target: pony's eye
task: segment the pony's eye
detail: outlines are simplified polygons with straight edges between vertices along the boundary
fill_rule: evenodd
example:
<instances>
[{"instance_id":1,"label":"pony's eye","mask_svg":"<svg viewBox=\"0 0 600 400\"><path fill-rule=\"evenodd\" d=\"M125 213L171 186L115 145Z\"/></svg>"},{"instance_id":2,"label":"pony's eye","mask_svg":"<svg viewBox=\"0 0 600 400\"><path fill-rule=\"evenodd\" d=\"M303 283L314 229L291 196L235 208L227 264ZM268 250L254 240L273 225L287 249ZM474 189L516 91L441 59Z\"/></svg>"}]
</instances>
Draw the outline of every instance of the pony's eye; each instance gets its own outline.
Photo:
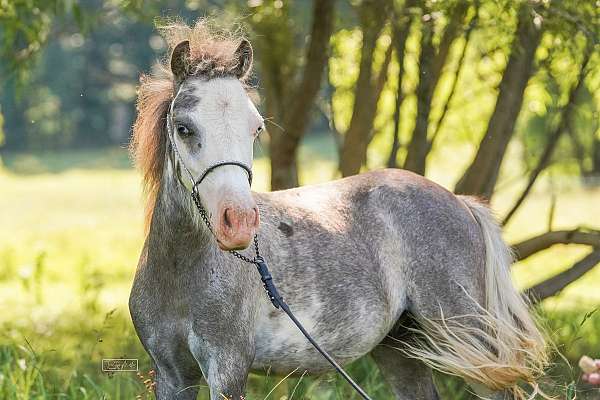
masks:
<instances>
[{"instance_id":1,"label":"pony's eye","mask_svg":"<svg viewBox=\"0 0 600 400\"><path fill-rule=\"evenodd\" d=\"M265 124L261 125L257 128L255 135L257 136L264 131L265 127L264 125Z\"/></svg>"},{"instance_id":2,"label":"pony's eye","mask_svg":"<svg viewBox=\"0 0 600 400\"><path fill-rule=\"evenodd\" d=\"M180 124L176 126L176 127L178 134L182 136L189 136L193 134L193 133L187 126Z\"/></svg>"}]
</instances>

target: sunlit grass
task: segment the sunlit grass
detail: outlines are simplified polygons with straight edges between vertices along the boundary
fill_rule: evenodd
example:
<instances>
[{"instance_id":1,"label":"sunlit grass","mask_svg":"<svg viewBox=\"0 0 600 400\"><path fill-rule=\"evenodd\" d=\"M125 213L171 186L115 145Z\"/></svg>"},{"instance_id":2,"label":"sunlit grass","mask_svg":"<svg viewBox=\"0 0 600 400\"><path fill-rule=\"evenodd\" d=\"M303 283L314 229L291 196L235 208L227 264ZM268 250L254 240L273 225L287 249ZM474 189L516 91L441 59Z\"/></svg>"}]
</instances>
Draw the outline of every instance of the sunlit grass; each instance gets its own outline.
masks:
<instances>
[{"instance_id":1,"label":"sunlit grass","mask_svg":"<svg viewBox=\"0 0 600 400\"><path fill-rule=\"evenodd\" d=\"M0 399L42 399L55 398L84 399L88 398L129 399L147 396L144 380L151 365L133 330L127 308L127 299L143 238L142 199L138 174L131 170L125 149L115 149L108 152L63 153L49 156L10 156L3 158L7 167L0 176ZM561 350L572 364L583 353L594 355L600 345L600 313L593 315L581 326L583 316L600 304L600 294L596 288L600 278L600 271L594 270L544 305L550 328ZM274 389L282 377L252 375L249 382L249 399L264 399L272 389L269 399L293 398L298 399L342 399L357 398L338 376L330 374L315 378L304 376L290 377ZM553 227L566 229L600 223L592 218L600 214L600 189L585 189L572 179L566 189L558 191ZM526 287L562 270L586 253L585 247L557 246L516 266L515 273L519 285ZM505 230L510 243L546 230L550 196L544 183L541 190L535 191ZM335 160L329 136L315 139L301 150L301 180L304 184L331 180L335 175ZM371 360L367 359L351 365L350 371L376 399L391 398ZM108 375L100 370L101 358L139 358L143 379L131 373ZM444 174L459 157L456 147L451 156L436 155L430 173L431 177L450 188L457 175ZM558 387L565 387L577 378L578 372L563 362L551 372ZM255 190L267 190L269 165L266 158L259 156L255 163ZM468 398L464 385L450 379L440 379L440 384L447 399ZM504 213L517 189L511 187L494 199L494 207ZM208 388L201 387L201 398L208 398ZM598 394L583 392L579 398Z\"/></svg>"}]
</instances>

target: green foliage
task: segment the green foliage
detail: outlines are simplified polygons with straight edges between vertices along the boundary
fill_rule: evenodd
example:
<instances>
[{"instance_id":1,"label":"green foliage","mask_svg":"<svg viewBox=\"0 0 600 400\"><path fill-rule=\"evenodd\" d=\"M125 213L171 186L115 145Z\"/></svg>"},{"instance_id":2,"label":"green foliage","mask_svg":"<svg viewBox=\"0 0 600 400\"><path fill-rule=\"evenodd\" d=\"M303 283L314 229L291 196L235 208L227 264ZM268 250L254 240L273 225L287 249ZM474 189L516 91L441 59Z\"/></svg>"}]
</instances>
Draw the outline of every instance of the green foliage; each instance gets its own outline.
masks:
<instances>
[{"instance_id":1,"label":"green foliage","mask_svg":"<svg viewBox=\"0 0 600 400\"><path fill-rule=\"evenodd\" d=\"M154 13L158 10L143 4L144 0L116 0L100 3L64 0L1 0L0 5L0 57L3 61L2 75L16 74L18 81L25 81L29 76L33 62L49 41L59 34L70 31L86 32L102 24L105 14L112 10L127 13L132 16L145 16L147 12ZM100 12L94 11L105 8Z\"/></svg>"},{"instance_id":2,"label":"green foliage","mask_svg":"<svg viewBox=\"0 0 600 400\"><path fill-rule=\"evenodd\" d=\"M206 1L177 0L170 3L121 0L61 1L48 2L31 0L10 2L10 11L0 15L7 24L0 23L0 42L4 45L0 73L8 78L0 81L0 101L4 118L5 150L32 150L92 147L127 143L135 112L134 104L137 84L141 72L148 72L155 61L165 55L165 44L155 31L153 24L154 17L178 10L178 15L191 22L197 15L198 8L209 9ZM28 36L19 30L24 21L37 16L45 22L46 29ZM13 46L23 46L32 49L23 57ZM25 29L35 29L35 24Z\"/></svg>"},{"instance_id":3,"label":"green foliage","mask_svg":"<svg viewBox=\"0 0 600 400\"><path fill-rule=\"evenodd\" d=\"M126 14L111 18L107 15L99 15L97 20L85 13L86 25L91 28L84 35L77 30L70 32L67 24L57 41L52 41L42 53L38 62L30 68L19 68L30 73L25 83L14 79L6 82L1 101L7 106L3 109L7 117L5 128L7 148L18 148L41 149L89 146L114 142L126 143L133 116L133 102L135 95L135 84L139 70L147 70L155 55L147 40L152 30L152 25L126 21ZM145 38L143 49L137 42L140 37ZM92 29L95 23L101 26ZM160 40L155 46L162 46Z\"/></svg>"},{"instance_id":4,"label":"green foliage","mask_svg":"<svg viewBox=\"0 0 600 400\"><path fill-rule=\"evenodd\" d=\"M2 71L3 75L13 72L19 74L19 78L23 79L26 75L27 68L32 59L44 46L50 34L53 20L56 16L64 14L70 6L68 2L61 0L40 1L36 0L19 0L9 1L5 0L0 3L0 29L1 33L0 50L0 58L6 62Z\"/></svg>"}]
</instances>

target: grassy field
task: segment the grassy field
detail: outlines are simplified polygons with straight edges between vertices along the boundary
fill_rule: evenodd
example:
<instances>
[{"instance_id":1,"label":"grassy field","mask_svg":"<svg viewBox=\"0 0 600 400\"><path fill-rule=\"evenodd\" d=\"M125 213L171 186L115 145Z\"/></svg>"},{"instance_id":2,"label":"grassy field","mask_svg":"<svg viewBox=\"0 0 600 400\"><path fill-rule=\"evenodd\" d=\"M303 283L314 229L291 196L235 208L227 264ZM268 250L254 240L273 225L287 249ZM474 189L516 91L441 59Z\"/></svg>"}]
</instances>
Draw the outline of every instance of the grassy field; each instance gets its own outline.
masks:
<instances>
[{"instance_id":1,"label":"grassy field","mask_svg":"<svg viewBox=\"0 0 600 400\"><path fill-rule=\"evenodd\" d=\"M133 331L127 308L127 299L143 237L140 185L138 174L131 170L125 149L114 149L109 151L66 153L47 155L4 155L5 166L0 175L0 399L119 399L152 398L144 383L149 377L149 360ZM600 304L600 268L589 273L558 296L545 302L540 310L549 330L564 358L558 357L543 384L562 399L578 390L578 399L598 398L600 392L579 383L576 362L581 354L600 355L600 313L593 313ZM249 399L346 399L357 398L338 377L330 374L315 378L288 378L278 385L282 377L252 375L249 387ZM567 228L600 223L600 189L587 189L571 181L558 191L554 228ZM516 266L515 273L519 286L528 286L567 267L586 252L585 248L574 246L557 246ZM513 242L546 230L549 201L547 189L532 194L506 231L507 241ZM302 180L307 183L332 179L334 169L329 157L317 151L324 145L317 140L301 152ZM350 371L375 399L391 398L370 359L352 364ZM117 373L110 375L101 371L101 358L139 358L140 373ZM453 379L438 377L445 400L471 398L463 384ZM454 177L443 173L454 159L440 155L430 176L446 186ZM266 158L258 157L255 165L257 190L266 190L268 166ZM505 210L514 191L506 190L499 195L494 204L499 211ZM200 398L208 399L208 390L202 385Z\"/></svg>"}]
</instances>

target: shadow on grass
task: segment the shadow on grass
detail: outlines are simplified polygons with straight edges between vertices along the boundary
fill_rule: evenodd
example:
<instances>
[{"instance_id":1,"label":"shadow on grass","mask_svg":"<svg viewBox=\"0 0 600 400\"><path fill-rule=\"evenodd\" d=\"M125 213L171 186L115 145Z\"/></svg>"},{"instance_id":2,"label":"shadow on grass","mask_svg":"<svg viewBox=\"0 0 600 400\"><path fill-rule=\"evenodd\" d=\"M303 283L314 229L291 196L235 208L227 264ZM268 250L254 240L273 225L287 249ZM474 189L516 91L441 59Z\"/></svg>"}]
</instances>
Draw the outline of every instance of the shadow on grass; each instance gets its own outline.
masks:
<instances>
[{"instance_id":1,"label":"shadow on grass","mask_svg":"<svg viewBox=\"0 0 600 400\"><path fill-rule=\"evenodd\" d=\"M19 175L30 175L46 173L59 173L74 169L98 170L99 169L111 169L124 170L132 168L132 163L126 148L113 147L94 150L71 150L47 152L32 152L20 153L6 152L0 153L0 158L2 167L12 173Z\"/></svg>"}]
</instances>

